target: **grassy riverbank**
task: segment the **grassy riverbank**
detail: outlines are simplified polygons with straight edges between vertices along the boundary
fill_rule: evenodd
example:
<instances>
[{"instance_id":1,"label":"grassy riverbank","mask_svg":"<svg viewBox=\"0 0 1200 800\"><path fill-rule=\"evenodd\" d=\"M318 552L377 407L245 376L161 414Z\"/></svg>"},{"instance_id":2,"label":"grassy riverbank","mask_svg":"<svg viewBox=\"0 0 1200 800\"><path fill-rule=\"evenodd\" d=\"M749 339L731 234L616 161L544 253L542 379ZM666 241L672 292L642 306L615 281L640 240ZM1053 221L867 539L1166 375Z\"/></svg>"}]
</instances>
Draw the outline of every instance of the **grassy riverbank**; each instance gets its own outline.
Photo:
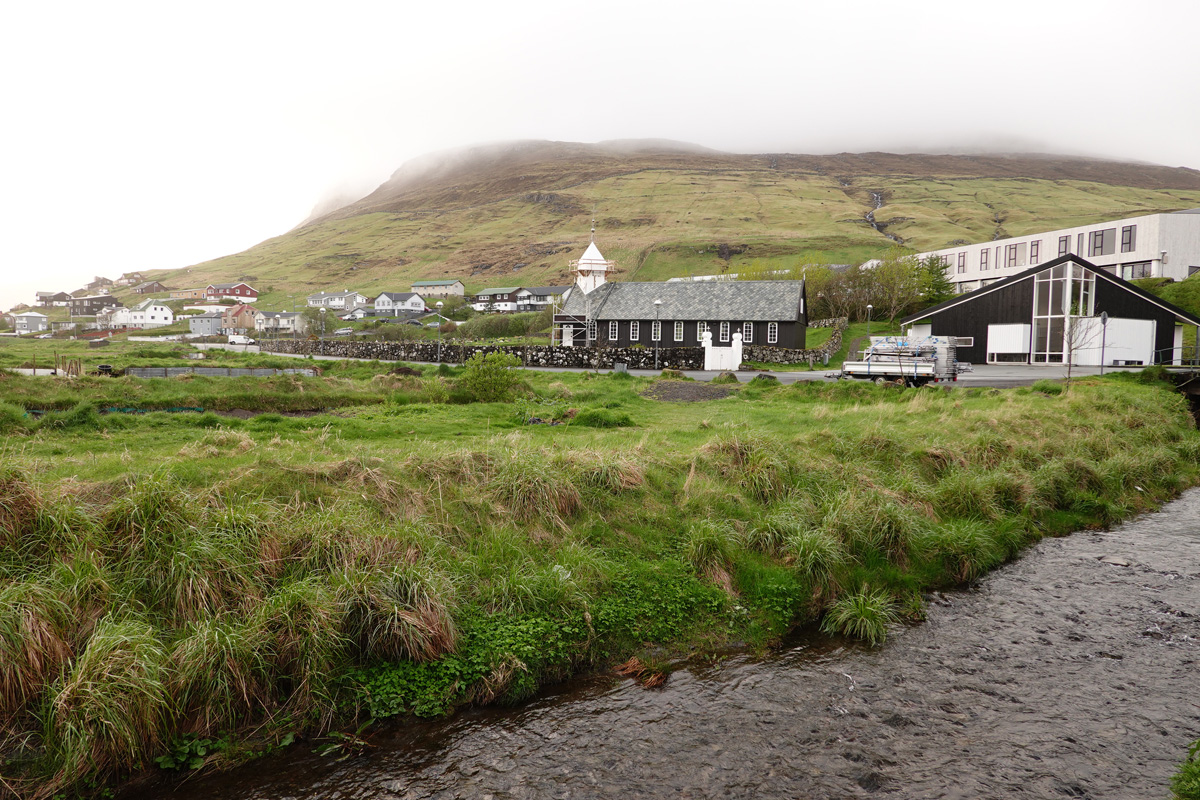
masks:
<instances>
[{"instance_id":1,"label":"grassy riverbank","mask_svg":"<svg viewBox=\"0 0 1200 800\"><path fill-rule=\"evenodd\" d=\"M1111 522L1155 506L1195 480L1200 442L1181 396L1127 375L1076 381L1068 393L958 389L905 390L847 383L744 387L724 400L668 404L640 396L651 381L623 375L521 373L520 402L474 403L456 370L422 377L80 381L73 387L14 377L0 379L0 613L0 785L21 796L66 789L84 793L139 768L238 758L367 717L441 714L465 702L518 702L547 680L636 657L625 668L653 681L670 658L732 645L766 647L795 626L822 620L832 630L880 639L893 619L920 619L922 591L973 579L1043 536ZM210 414L97 414L92 402L184 406L270 411L246 420ZM17 408L35 403L66 410L34 421ZM526 419L567 417L568 425L525 424ZM320 409L325 413L287 418L278 412Z\"/></svg>"}]
</instances>

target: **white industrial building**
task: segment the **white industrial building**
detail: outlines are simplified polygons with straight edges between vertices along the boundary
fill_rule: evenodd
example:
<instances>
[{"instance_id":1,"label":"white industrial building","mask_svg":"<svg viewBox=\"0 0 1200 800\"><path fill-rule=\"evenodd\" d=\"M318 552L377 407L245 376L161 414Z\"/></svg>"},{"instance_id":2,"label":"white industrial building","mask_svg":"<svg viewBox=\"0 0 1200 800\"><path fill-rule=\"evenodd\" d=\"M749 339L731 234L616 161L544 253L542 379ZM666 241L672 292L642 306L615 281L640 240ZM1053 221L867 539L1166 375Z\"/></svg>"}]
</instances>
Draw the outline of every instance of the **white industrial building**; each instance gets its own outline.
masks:
<instances>
[{"instance_id":1,"label":"white industrial building","mask_svg":"<svg viewBox=\"0 0 1200 800\"><path fill-rule=\"evenodd\" d=\"M1200 271L1200 208L1176 212L1153 214L963 246L940 249L919 254L918 259L937 255L946 263L948 276L961 294L978 289L1064 255L1080 256L1104 271L1125 279L1164 277L1180 281Z\"/></svg>"}]
</instances>

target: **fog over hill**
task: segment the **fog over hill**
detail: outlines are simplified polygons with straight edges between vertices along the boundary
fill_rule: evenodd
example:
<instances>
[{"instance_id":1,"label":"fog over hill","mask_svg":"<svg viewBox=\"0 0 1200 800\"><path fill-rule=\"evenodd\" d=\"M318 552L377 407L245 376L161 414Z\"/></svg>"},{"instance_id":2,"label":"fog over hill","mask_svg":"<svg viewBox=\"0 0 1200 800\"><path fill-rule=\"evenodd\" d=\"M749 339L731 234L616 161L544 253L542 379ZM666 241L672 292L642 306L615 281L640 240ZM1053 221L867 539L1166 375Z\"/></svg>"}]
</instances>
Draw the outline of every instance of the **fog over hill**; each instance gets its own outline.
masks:
<instances>
[{"instance_id":1,"label":"fog over hill","mask_svg":"<svg viewBox=\"0 0 1200 800\"><path fill-rule=\"evenodd\" d=\"M438 152L405 162L369 194L322 203L300 226L243 252L155 276L173 286L201 285L210 281L247 280L266 292L260 303L267 308L289 307L299 297L321 289L354 287L366 293L407 289L413 280L460 278L471 292L492 286L556 284L568 281L567 265L586 245L594 217L602 252L619 263L622 280L662 280L677 276L729 272L754 262L781 267L808 262L859 263L897 244L918 251L1142 214L1200 206L1200 171L1076 156L1016 153L942 154L866 152L817 155L782 153L738 154L666 140L623 140L597 143L519 140Z\"/></svg>"}]
</instances>

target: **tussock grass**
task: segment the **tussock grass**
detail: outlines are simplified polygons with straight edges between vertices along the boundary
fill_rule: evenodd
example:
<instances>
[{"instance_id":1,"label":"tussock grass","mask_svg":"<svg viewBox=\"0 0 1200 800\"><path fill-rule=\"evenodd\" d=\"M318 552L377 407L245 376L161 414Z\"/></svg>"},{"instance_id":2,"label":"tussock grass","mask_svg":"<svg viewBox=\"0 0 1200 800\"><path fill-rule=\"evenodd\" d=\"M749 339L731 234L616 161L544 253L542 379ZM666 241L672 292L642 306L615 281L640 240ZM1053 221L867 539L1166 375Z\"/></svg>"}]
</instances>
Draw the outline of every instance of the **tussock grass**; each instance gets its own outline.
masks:
<instances>
[{"instance_id":1,"label":"tussock grass","mask_svg":"<svg viewBox=\"0 0 1200 800\"><path fill-rule=\"evenodd\" d=\"M781 443L776 439L758 434L745 434L736 433L718 435L701 448L701 452L707 456L723 477L743 489L752 497L762 503L769 503L782 498L787 493L792 475L792 465Z\"/></svg>"},{"instance_id":2,"label":"tussock grass","mask_svg":"<svg viewBox=\"0 0 1200 800\"><path fill-rule=\"evenodd\" d=\"M0 721L0 734L8 727L7 721L14 719L28 707L57 676L72 654L71 642L72 608L49 586L40 582L31 581L0 586Z\"/></svg>"},{"instance_id":3,"label":"tussock grass","mask_svg":"<svg viewBox=\"0 0 1200 800\"><path fill-rule=\"evenodd\" d=\"M838 633L862 639L872 646L883 643L886 639L889 626L899 621L896 603L888 593L880 590L870 590L865 587L858 591L839 597L830 607L823 618L821 628L828 633Z\"/></svg>"},{"instance_id":4,"label":"tussock grass","mask_svg":"<svg viewBox=\"0 0 1200 800\"><path fill-rule=\"evenodd\" d=\"M973 580L1003 561L1007 554L1005 548L986 523L976 520L955 520L924 529L913 541L914 550L922 557L943 560L957 581Z\"/></svg>"},{"instance_id":5,"label":"tussock grass","mask_svg":"<svg viewBox=\"0 0 1200 800\"><path fill-rule=\"evenodd\" d=\"M30 485L25 475L19 470L7 466L0 468L0 547L11 547L16 545L31 529L41 508L40 498Z\"/></svg>"},{"instance_id":6,"label":"tussock grass","mask_svg":"<svg viewBox=\"0 0 1200 800\"><path fill-rule=\"evenodd\" d=\"M168 691L175 700L176 711L183 721L181 726L190 732L208 736L252 718L257 710L269 702L270 676L265 655L267 644L263 639L264 630L239 616L224 614L207 618L185 627L169 653Z\"/></svg>"},{"instance_id":7,"label":"tussock grass","mask_svg":"<svg viewBox=\"0 0 1200 800\"><path fill-rule=\"evenodd\" d=\"M166 678L166 652L150 623L133 617L122 619L107 617L97 625L86 647L51 694L45 737L62 766L56 783L64 784L86 774L108 774L120 768L143 763L162 742L170 707Z\"/></svg>"}]
</instances>

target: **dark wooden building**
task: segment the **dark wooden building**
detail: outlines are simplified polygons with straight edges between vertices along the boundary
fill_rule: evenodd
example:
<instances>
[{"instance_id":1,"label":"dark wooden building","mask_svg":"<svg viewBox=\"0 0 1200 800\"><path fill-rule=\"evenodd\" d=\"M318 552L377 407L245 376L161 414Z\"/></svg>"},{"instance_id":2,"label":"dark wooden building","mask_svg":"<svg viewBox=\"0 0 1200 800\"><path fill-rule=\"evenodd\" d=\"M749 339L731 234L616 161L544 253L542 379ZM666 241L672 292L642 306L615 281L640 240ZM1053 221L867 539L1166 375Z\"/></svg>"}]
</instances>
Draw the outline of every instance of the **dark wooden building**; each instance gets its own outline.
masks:
<instances>
[{"instance_id":1,"label":"dark wooden building","mask_svg":"<svg viewBox=\"0 0 1200 800\"><path fill-rule=\"evenodd\" d=\"M656 343L661 347L700 346L704 331L711 332L713 346L730 346L734 333L741 333L744 345L765 345L793 349L804 349L807 323L804 281L680 281L661 283L603 282L586 295L578 285L572 289L555 319L556 339L566 346L584 346L592 341L600 346L628 347L640 344L650 348Z\"/></svg>"},{"instance_id":2,"label":"dark wooden building","mask_svg":"<svg viewBox=\"0 0 1200 800\"><path fill-rule=\"evenodd\" d=\"M69 316L94 316L105 307L122 307L122 303L112 296L106 295L89 296L73 298L69 301Z\"/></svg>"},{"instance_id":3,"label":"dark wooden building","mask_svg":"<svg viewBox=\"0 0 1200 800\"><path fill-rule=\"evenodd\" d=\"M1179 362L1183 357L1183 326L1200 326L1200 319L1073 254L1069 254L904 318L902 322L911 336L953 336L959 338L958 360L976 363L1054 364L1070 361L1079 365L1128 365Z\"/></svg>"}]
</instances>

